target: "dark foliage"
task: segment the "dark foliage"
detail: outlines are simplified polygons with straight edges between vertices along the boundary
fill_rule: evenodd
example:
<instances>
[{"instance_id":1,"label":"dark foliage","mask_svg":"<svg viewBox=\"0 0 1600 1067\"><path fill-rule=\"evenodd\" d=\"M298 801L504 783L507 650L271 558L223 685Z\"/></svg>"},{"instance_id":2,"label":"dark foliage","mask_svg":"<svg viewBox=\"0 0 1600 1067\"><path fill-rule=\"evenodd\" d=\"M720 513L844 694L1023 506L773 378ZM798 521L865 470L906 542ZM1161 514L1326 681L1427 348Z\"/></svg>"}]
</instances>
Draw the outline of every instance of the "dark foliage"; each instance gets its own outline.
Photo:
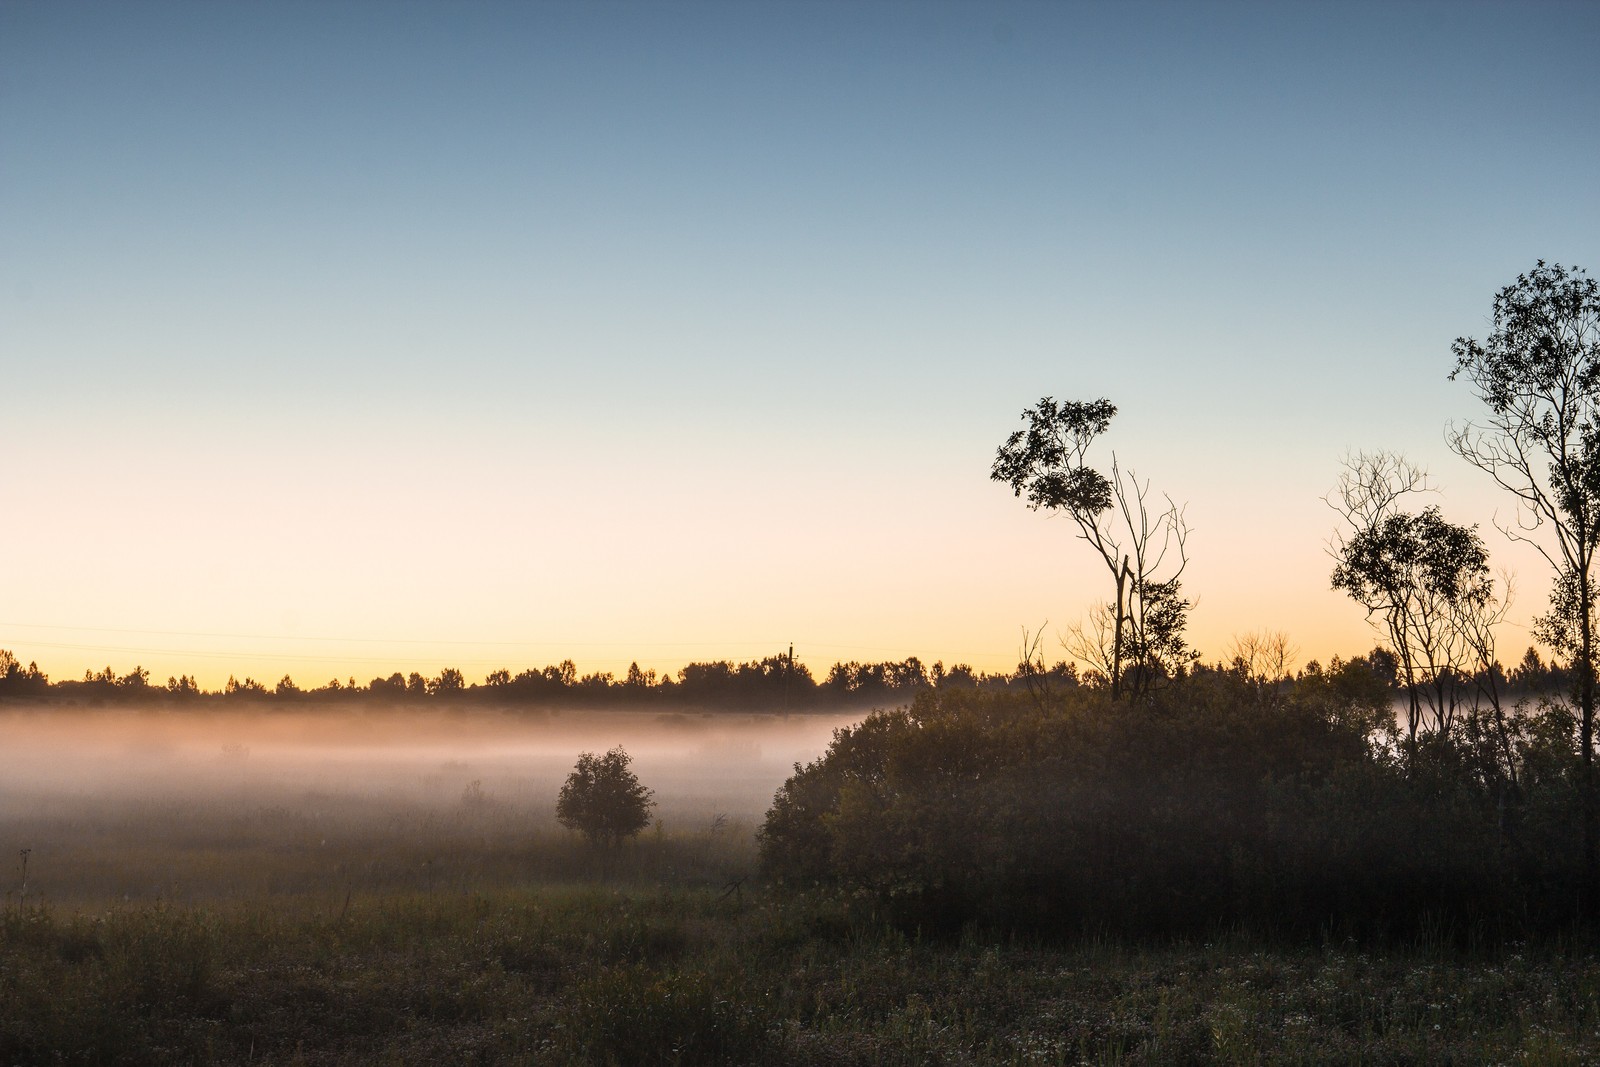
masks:
<instances>
[{"instance_id":1,"label":"dark foliage","mask_svg":"<svg viewBox=\"0 0 1600 1067\"><path fill-rule=\"evenodd\" d=\"M1385 669L1360 658L1286 680L1264 680L1243 669L1197 668L1147 707L1111 703L1105 690L1076 687L1045 703L1015 695L952 690L921 695L908 709L875 714L855 728L840 730L825 757L796 771L777 795L760 837L764 870L789 887L835 892L876 919L930 931L967 925L1055 934L1107 928L1139 934L1202 931L1235 924L1299 930L1411 930L1442 917L1506 930L1570 917L1577 857L1562 843L1574 814L1572 715L1556 706L1518 713L1501 735L1486 718L1467 715L1451 734L1432 736L1413 762L1399 757Z\"/></svg>"},{"instance_id":2,"label":"dark foliage","mask_svg":"<svg viewBox=\"0 0 1600 1067\"><path fill-rule=\"evenodd\" d=\"M653 791L643 787L629 767L632 758L620 747L599 756L589 753L581 754L574 769L560 790L557 806L557 817L563 826L580 831L591 843L614 847L649 825Z\"/></svg>"},{"instance_id":3,"label":"dark foliage","mask_svg":"<svg viewBox=\"0 0 1600 1067\"><path fill-rule=\"evenodd\" d=\"M416 672L373 678L366 686L334 678L321 687L303 688L287 675L271 686L230 676L220 692L205 692L191 676L169 678L164 686L151 683L149 672L139 666L120 676L109 667L82 678L52 683L33 663L24 669L10 651L0 649L0 700L89 704L241 705L309 709L319 706L385 707L429 702L502 708L644 708L771 712L858 709L910 700L919 691L942 686L1000 688L1025 685L1024 675L978 673L966 664L928 666L914 656L902 661L834 663L820 683L806 664L784 654L741 663L724 660L689 663L672 675L631 665L623 679L606 672L580 675L572 661L512 674L507 668L489 672L482 684L468 683L461 671L447 667L431 678Z\"/></svg>"},{"instance_id":4,"label":"dark foliage","mask_svg":"<svg viewBox=\"0 0 1600 1067\"><path fill-rule=\"evenodd\" d=\"M1582 270L1542 261L1495 295L1492 312L1493 330L1483 342L1463 336L1452 345L1457 364L1450 378L1464 377L1487 410L1482 424L1455 428L1449 438L1452 449L1510 493L1519 511L1515 525L1504 528L1509 535L1533 542L1551 566L1558 584L1550 611L1540 622L1541 637L1570 658L1578 713L1582 808L1579 837L1585 860L1591 909L1600 901L1600 777L1593 762L1597 697L1595 606L1600 597L1593 571L1600 544L1600 284Z\"/></svg>"}]
</instances>

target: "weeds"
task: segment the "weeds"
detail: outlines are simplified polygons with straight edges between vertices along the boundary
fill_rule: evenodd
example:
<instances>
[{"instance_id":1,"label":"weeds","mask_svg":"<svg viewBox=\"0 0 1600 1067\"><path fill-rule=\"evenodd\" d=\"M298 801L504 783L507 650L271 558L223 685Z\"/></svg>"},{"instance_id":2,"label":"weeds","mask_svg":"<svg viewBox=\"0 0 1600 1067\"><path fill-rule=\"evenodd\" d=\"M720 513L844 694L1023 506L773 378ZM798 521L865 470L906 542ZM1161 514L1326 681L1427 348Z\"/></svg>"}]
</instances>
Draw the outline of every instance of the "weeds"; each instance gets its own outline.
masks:
<instances>
[{"instance_id":1,"label":"weeds","mask_svg":"<svg viewBox=\"0 0 1600 1067\"><path fill-rule=\"evenodd\" d=\"M263 905L129 905L77 916L32 903L0 909L0 1062L11 1064L271 1063L698 1064L874 1064L1469 1063L1566 1064L1600 1060L1600 963L1580 939L1475 952L1416 945L1384 949L1225 940L1141 946L1093 938L1056 944L1005 944L974 934L952 942L923 942L897 931L845 926L831 909L751 890L746 907L731 912L712 889L612 885L455 892L355 893L338 923L339 904L312 896Z\"/></svg>"},{"instance_id":2,"label":"weeds","mask_svg":"<svg viewBox=\"0 0 1600 1067\"><path fill-rule=\"evenodd\" d=\"M876 1065L881 1064L1469 1063L1558 1064L1600 1061L1600 965L1581 929L1543 943L1460 938L1441 926L1386 945L1345 940L1331 926L1320 941L1288 942L1227 928L1198 941L1132 941L1096 927L1069 939L1015 938L971 926L944 940L872 922L844 894L776 892L747 879L755 860L750 827L707 820L682 833L647 834L594 868L594 852L561 834L528 835L500 800L470 785L441 812L373 815L308 798L299 810L254 806L211 814L167 808L112 813L96 824L35 826L13 839L38 842L21 896L20 863L0 915L0 1064L533 1064L578 1067L630 1064ZM142 821L132 842L121 837L121 816Z\"/></svg>"},{"instance_id":3,"label":"weeds","mask_svg":"<svg viewBox=\"0 0 1600 1067\"><path fill-rule=\"evenodd\" d=\"M565 1014L569 1052L574 1058L614 1067L692 1064L748 1064L761 1059L768 1046L769 1019L762 999L750 995L734 975L715 979L697 970L657 972L640 964L608 968L577 987L571 1006Z\"/></svg>"}]
</instances>

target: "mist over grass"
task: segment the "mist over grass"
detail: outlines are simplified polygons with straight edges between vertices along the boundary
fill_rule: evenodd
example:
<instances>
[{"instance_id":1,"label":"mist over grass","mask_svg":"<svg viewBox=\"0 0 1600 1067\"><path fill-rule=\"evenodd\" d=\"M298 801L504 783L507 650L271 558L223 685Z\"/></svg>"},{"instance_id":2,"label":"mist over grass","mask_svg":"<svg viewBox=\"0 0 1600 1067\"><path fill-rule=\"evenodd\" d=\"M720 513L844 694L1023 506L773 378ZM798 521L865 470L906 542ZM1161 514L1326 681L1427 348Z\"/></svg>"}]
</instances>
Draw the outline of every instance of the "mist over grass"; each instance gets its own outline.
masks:
<instances>
[{"instance_id":1,"label":"mist over grass","mask_svg":"<svg viewBox=\"0 0 1600 1067\"><path fill-rule=\"evenodd\" d=\"M389 890L472 889L591 878L608 873L608 859L584 848L555 821L555 796L579 753L625 746L658 801L654 824L633 847L635 874L714 881L743 875L753 866L753 833L792 766L819 756L843 717L709 716L631 712L494 715L386 707L373 713L187 712L13 708L0 717L0 742L10 763L0 782L0 886L9 894L77 908L112 901L198 901ZM27 885L22 882L21 852L27 849Z\"/></svg>"}]
</instances>

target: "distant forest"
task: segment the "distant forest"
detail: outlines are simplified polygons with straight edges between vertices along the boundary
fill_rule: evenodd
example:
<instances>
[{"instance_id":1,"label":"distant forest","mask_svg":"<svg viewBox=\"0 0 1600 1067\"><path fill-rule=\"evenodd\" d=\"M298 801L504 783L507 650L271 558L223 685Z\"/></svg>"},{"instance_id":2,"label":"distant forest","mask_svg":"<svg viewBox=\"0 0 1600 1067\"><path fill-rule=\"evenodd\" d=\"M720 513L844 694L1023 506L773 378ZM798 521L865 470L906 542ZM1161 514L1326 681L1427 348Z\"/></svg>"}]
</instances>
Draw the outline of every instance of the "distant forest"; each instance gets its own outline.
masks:
<instances>
[{"instance_id":1,"label":"distant forest","mask_svg":"<svg viewBox=\"0 0 1600 1067\"><path fill-rule=\"evenodd\" d=\"M24 666L11 651L0 649L0 701L44 703L68 706L147 705L343 707L406 704L560 707L696 709L735 712L813 711L906 704L925 691L1045 692L1108 686L1105 674L1066 663L1021 662L1013 673L977 672L967 664L925 666L918 657L874 663L834 662L820 681L804 663L781 654L741 663L726 660L690 663L674 674L641 669L635 661L621 679L609 671L580 675L571 659L539 669L493 671L474 684L458 669L445 668L432 678L415 672L373 678L365 685L335 678L320 687L303 688L287 675L273 685L231 676L221 690L204 690L187 674L158 683L140 666L120 675L108 666L76 680L51 681L33 662ZM1459 677L1451 688L1463 695L1486 685L1514 698L1567 692L1572 686L1571 670L1544 662L1533 648L1509 672L1495 662L1484 677ZM1393 652L1381 647L1347 662L1335 655L1326 667L1314 660L1298 673L1302 680L1355 668L1368 673L1398 701L1404 698L1403 672ZM1262 638L1253 635L1238 641L1227 657L1212 664L1192 663L1181 670L1185 675L1250 674L1257 668Z\"/></svg>"}]
</instances>

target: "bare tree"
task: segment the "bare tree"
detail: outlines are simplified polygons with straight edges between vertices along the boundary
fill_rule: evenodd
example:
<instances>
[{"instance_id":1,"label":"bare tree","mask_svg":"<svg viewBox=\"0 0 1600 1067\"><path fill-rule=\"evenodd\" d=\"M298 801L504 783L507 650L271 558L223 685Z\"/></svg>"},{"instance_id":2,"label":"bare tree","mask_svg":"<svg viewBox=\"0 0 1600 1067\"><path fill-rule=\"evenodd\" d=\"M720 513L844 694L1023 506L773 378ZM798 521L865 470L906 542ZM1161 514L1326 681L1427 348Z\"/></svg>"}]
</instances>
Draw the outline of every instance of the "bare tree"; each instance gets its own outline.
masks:
<instances>
[{"instance_id":1,"label":"bare tree","mask_svg":"<svg viewBox=\"0 0 1600 1067\"><path fill-rule=\"evenodd\" d=\"M1026 626L1022 628L1018 670L1036 707L1042 710L1053 704L1054 694L1049 675L1040 647L1047 622L1031 633Z\"/></svg>"},{"instance_id":2,"label":"bare tree","mask_svg":"<svg viewBox=\"0 0 1600 1067\"><path fill-rule=\"evenodd\" d=\"M1293 664L1300 651L1282 631L1260 631L1235 636L1230 647L1230 658L1233 664L1250 678L1257 678L1275 684L1292 678Z\"/></svg>"},{"instance_id":3,"label":"bare tree","mask_svg":"<svg viewBox=\"0 0 1600 1067\"><path fill-rule=\"evenodd\" d=\"M1083 621L1070 625L1061 643L1068 654L1088 668L1088 676L1109 681L1112 677L1117 651L1113 635L1116 631L1116 613L1110 603L1102 601L1091 604Z\"/></svg>"},{"instance_id":4,"label":"bare tree","mask_svg":"<svg viewBox=\"0 0 1600 1067\"><path fill-rule=\"evenodd\" d=\"M1242 680L1254 689L1258 703L1265 705L1275 703L1282 688L1293 676L1293 665L1299 650L1282 631L1260 631L1235 636L1229 651L1229 664Z\"/></svg>"},{"instance_id":5,"label":"bare tree","mask_svg":"<svg viewBox=\"0 0 1600 1067\"><path fill-rule=\"evenodd\" d=\"M1582 849L1590 894L1600 899L1600 800L1594 763L1594 724L1596 697L1594 561L1600 545L1600 285L1584 271L1541 262L1497 293L1493 302L1493 329L1484 342L1461 336L1451 346L1457 362L1450 379L1464 376L1488 411L1484 423L1450 427L1448 438L1452 450L1494 479L1516 502L1515 519L1500 526L1508 536L1532 544L1552 567L1557 579L1550 613L1541 621L1544 639L1555 638L1557 651L1569 656L1576 679L1581 769Z\"/></svg>"},{"instance_id":6,"label":"bare tree","mask_svg":"<svg viewBox=\"0 0 1600 1067\"><path fill-rule=\"evenodd\" d=\"M1109 400L1056 402L1048 396L1022 414L1027 428L1012 433L998 450L990 476L1011 486L1032 508L1066 513L1076 525L1079 537L1094 548L1111 577L1114 594L1099 622L1092 611L1089 630L1077 629L1081 655L1109 635L1109 644L1086 657L1092 665L1106 669L1113 698L1143 696L1162 679L1181 671L1194 659L1183 638L1189 602L1182 597L1179 579L1187 562L1186 543L1190 531L1181 509L1168 495L1152 502L1148 481L1141 482L1132 471L1123 471L1113 453L1109 478L1087 464L1087 450L1094 439L1105 432L1117 409Z\"/></svg>"}]
</instances>

